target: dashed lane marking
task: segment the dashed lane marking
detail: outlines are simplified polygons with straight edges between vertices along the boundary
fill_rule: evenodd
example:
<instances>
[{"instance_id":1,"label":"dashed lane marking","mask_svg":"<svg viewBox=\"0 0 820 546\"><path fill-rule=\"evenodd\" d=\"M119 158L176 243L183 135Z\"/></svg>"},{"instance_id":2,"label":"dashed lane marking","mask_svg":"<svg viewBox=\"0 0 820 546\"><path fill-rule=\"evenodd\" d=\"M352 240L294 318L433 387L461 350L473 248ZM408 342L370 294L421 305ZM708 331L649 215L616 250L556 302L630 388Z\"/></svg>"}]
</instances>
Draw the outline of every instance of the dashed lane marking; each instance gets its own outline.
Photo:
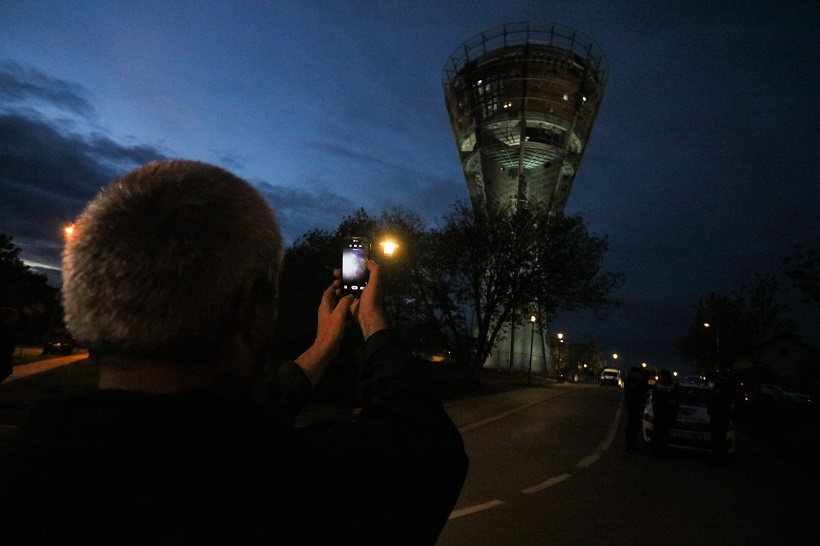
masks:
<instances>
[{"instance_id":1,"label":"dashed lane marking","mask_svg":"<svg viewBox=\"0 0 820 546\"><path fill-rule=\"evenodd\" d=\"M521 490L522 493L528 494L532 494L557 484L571 477L571 474L565 473L558 476L549 479L535 486Z\"/></svg>"},{"instance_id":2,"label":"dashed lane marking","mask_svg":"<svg viewBox=\"0 0 820 546\"><path fill-rule=\"evenodd\" d=\"M599 460L602 455L610 448L616 435L623 409L623 404L619 404L613 422L607 435L594 453L584 458L575 465L578 468L587 468ZM482 504L463 508L452 512L448 519L453 519L496 507L506 503L501 500L495 500ZM565 473L549 479L537 485L519 491L524 494L534 494L569 479L573 474ZM540 402L525 405L503 413L491 418L460 428L461 432L474 429L540 403Z\"/></svg>"},{"instance_id":3,"label":"dashed lane marking","mask_svg":"<svg viewBox=\"0 0 820 546\"><path fill-rule=\"evenodd\" d=\"M501 413L471 424L463 426L458 428L459 432L464 433L503 419L526 409L542 404L555 398L558 396L562 396L572 391L570 389L545 399L534 401Z\"/></svg>"},{"instance_id":4,"label":"dashed lane marking","mask_svg":"<svg viewBox=\"0 0 820 546\"><path fill-rule=\"evenodd\" d=\"M453 511L448 519L453 519L471 514L477 512L492 508L496 506L504 504L504 501L498 500L494 500L480 505L476 505Z\"/></svg>"},{"instance_id":5,"label":"dashed lane marking","mask_svg":"<svg viewBox=\"0 0 820 546\"><path fill-rule=\"evenodd\" d=\"M607 436L595 452L577 463L575 467L582 468L587 468L596 462L610 447L616 435L623 408L623 404L619 404L614 420Z\"/></svg>"}]
</instances>

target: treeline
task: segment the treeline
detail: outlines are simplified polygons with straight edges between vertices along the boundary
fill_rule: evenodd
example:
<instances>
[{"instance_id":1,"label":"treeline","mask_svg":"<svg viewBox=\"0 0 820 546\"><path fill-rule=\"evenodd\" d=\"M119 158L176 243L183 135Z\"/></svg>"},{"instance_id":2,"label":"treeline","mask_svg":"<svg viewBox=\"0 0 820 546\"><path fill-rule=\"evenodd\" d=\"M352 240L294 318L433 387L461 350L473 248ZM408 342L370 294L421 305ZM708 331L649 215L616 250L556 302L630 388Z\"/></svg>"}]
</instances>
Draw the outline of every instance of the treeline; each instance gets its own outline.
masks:
<instances>
[{"instance_id":1,"label":"treeline","mask_svg":"<svg viewBox=\"0 0 820 546\"><path fill-rule=\"evenodd\" d=\"M607 238L590 234L581 216L553 216L538 204L515 206L490 202L476 212L469 202L457 201L435 227L429 229L416 214L397 208L372 217L363 208L344 218L336 231L314 230L303 235L287 250L281 281L279 330L275 346L279 358L293 358L311 341L315 331L316 309L319 296L332 279L332 270L341 265L341 241L348 236L367 236L372 243L375 259L383 264L387 287L386 304L394 326L410 348L420 357L443 356L453 359L468 381L477 382L479 372L513 316L535 315L547 325L558 311L606 308L616 304L611 292L623 283L623 274L602 271L602 260L608 246ZM394 257L380 256L378 242L390 238L400 245Z\"/></svg>"},{"instance_id":2,"label":"treeline","mask_svg":"<svg viewBox=\"0 0 820 546\"><path fill-rule=\"evenodd\" d=\"M475 210L469 202L457 201L435 227L428 227L414 212L396 208L373 217L362 208L343 218L336 230L310 230L286 250L280 282L278 324L272 357L276 362L296 357L315 337L317 307L322 293L333 279L333 270L341 267L341 241L348 236L365 236L371 241L374 259L382 264L386 287L386 306L397 333L419 358L447 358L468 382L477 383L482 366L504 334L506 323L533 314L546 327L558 312L585 309L601 310L617 304L610 294L625 281L622 274L602 271L602 259L608 247L608 239L591 234L580 216L551 215L540 204L488 204ZM8 235L1 235L0 274L2 305L14 307L25 317L28 338L38 338L63 324L58 289L47 286L45 276L34 273L19 259L19 250ZM392 258L380 254L379 242L389 237L400 245ZM339 358L350 357L357 343L353 335ZM563 362L570 362L573 358L568 346ZM593 363L594 356L583 355Z\"/></svg>"},{"instance_id":3,"label":"treeline","mask_svg":"<svg viewBox=\"0 0 820 546\"><path fill-rule=\"evenodd\" d=\"M64 330L62 319L62 309L59 299L59 289L48 285L46 276L33 271L18 257L22 249L13 244L13 236L0 232L0 308L14 308L17 312L17 321L15 326L19 343L41 343L48 334L58 333Z\"/></svg>"},{"instance_id":4,"label":"treeline","mask_svg":"<svg viewBox=\"0 0 820 546\"><path fill-rule=\"evenodd\" d=\"M802 303L811 308L820 309L820 254L814 249L797 246L782 261L782 271L778 274L770 272L755 274L753 282L742 285L728 293L713 293L699 299L693 307L692 321L677 344L680 353L694 364L699 371L733 368L734 363L770 341L790 339L802 344L802 340L796 335L796 325L784 305L790 287L802 295Z\"/></svg>"}]
</instances>

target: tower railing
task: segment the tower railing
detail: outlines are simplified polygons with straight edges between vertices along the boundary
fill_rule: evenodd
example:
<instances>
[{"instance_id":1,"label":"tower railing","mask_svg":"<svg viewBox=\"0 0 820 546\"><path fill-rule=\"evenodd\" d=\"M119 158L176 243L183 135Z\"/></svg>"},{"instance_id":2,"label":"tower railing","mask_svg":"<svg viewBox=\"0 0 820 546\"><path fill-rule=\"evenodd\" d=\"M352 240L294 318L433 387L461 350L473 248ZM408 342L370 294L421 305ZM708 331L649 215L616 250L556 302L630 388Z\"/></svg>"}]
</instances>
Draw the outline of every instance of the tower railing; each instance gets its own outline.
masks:
<instances>
[{"instance_id":1,"label":"tower railing","mask_svg":"<svg viewBox=\"0 0 820 546\"><path fill-rule=\"evenodd\" d=\"M502 25L476 35L462 43L450 56L444 66L442 82L446 94L450 92L453 82L459 73L466 65L488 53L509 47L530 44L546 45L570 52L584 60L594 72L599 83L605 86L608 76L608 66L602 50L592 39L577 30L553 23L516 22Z\"/></svg>"}]
</instances>

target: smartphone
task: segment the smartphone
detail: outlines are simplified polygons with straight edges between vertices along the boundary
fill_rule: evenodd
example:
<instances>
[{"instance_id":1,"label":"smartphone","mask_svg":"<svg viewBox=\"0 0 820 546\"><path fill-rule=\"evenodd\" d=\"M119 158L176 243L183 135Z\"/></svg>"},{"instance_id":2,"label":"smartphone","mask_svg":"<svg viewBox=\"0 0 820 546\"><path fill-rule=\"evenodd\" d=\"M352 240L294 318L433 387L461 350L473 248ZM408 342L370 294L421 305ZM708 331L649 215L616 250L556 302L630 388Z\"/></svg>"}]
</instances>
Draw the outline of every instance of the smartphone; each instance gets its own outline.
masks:
<instances>
[{"instance_id":1,"label":"smartphone","mask_svg":"<svg viewBox=\"0 0 820 546\"><path fill-rule=\"evenodd\" d=\"M349 237L344 239L342 251L342 295L351 294L358 298L367 284L369 276L369 271L367 268L366 263L369 258L370 246L368 239L365 237Z\"/></svg>"}]
</instances>

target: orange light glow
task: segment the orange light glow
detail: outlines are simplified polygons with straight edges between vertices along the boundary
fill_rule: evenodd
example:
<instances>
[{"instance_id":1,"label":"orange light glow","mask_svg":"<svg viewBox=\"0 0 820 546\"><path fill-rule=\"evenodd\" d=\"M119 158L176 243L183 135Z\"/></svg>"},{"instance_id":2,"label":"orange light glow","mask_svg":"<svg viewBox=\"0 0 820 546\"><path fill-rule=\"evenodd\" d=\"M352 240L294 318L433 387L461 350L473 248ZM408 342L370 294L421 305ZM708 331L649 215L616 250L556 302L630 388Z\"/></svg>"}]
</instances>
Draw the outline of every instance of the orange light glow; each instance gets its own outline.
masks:
<instances>
[{"instance_id":1,"label":"orange light glow","mask_svg":"<svg viewBox=\"0 0 820 546\"><path fill-rule=\"evenodd\" d=\"M399 246L398 244L392 241L385 241L380 243L383 250L383 254L386 256L393 256L395 251Z\"/></svg>"}]
</instances>

